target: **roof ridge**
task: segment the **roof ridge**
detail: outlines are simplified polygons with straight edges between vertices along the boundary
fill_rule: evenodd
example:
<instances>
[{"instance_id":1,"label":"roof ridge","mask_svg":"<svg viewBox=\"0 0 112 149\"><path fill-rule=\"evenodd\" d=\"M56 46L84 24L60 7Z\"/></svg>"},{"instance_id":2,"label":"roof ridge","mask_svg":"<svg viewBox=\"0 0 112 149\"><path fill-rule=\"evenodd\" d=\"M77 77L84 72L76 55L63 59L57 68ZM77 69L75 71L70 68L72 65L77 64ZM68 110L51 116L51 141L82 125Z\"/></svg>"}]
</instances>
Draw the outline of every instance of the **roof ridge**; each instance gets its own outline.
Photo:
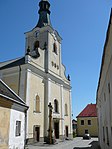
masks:
<instances>
[{"instance_id":1,"label":"roof ridge","mask_svg":"<svg viewBox=\"0 0 112 149\"><path fill-rule=\"evenodd\" d=\"M91 117L89 116L94 117L92 116L96 117L97 115L96 104L88 104L80 113L77 117Z\"/></svg>"}]
</instances>

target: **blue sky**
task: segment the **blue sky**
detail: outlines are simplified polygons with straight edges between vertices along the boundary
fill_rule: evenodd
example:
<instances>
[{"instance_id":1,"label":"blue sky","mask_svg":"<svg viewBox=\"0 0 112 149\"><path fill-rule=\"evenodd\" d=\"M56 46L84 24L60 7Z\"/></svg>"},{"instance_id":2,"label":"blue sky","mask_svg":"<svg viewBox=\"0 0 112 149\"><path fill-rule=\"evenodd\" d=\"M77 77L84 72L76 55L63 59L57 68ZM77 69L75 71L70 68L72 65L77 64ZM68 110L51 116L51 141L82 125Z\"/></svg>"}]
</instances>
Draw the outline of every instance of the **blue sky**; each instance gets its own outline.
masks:
<instances>
[{"instance_id":1,"label":"blue sky","mask_svg":"<svg viewBox=\"0 0 112 149\"><path fill-rule=\"evenodd\" d=\"M74 119L88 103L96 103L96 92L99 76L101 61L102 54L108 25L110 13L110 10L112 6L112 0L50 0L51 6L51 17L52 25L59 33L63 39L62 44L62 59L63 63L66 67L66 74L70 74L71 78L72 92L72 105L73 117ZM25 38L24 33L32 29L36 25L38 18L38 6L39 0L0 0L0 62L15 58L20 57L24 55L25 47Z\"/></svg>"}]
</instances>

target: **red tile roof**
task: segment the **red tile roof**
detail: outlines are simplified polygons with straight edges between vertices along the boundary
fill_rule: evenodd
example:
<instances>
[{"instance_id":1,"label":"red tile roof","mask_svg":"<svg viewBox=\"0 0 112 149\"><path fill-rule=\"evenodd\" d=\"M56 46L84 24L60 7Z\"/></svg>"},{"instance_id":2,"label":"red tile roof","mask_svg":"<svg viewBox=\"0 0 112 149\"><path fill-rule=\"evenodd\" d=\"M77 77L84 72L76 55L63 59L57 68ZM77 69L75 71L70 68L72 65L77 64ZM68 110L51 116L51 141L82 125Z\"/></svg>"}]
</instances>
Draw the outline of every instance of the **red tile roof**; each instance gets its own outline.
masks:
<instances>
[{"instance_id":1,"label":"red tile roof","mask_svg":"<svg viewBox=\"0 0 112 149\"><path fill-rule=\"evenodd\" d=\"M88 104L84 109L77 117L97 117L97 113L96 104Z\"/></svg>"}]
</instances>

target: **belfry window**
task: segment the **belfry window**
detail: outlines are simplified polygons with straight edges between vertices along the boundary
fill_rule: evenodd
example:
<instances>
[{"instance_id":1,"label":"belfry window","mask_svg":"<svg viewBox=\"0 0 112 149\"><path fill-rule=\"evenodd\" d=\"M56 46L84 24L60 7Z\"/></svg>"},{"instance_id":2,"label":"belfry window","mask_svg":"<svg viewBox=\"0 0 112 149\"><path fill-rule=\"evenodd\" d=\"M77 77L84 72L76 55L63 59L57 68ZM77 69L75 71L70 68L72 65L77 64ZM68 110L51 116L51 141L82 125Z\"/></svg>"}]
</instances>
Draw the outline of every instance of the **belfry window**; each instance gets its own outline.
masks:
<instances>
[{"instance_id":1,"label":"belfry window","mask_svg":"<svg viewBox=\"0 0 112 149\"><path fill-rule=\"evenodd\" d=\"M34 44L34 50L38 49L39 47L39 41L36 41Z\"/></svg>"},{"instance_id":2,"label":"belfry window","mask_svg":"<svg viewBox=\"0 0 112 149\"><path fill-rule=\"evenodd\" d=\"M58 102L55 98L54 103L54 112L58 113Z\"/></svg>"},{"instance_id":3,"label":"belfry window","mask_svg":"<svg viewBox=\"0 0 112 149\"><path fill-rule=\"evenodd\" d=\"M55 42L53 45L53 51L57 56L57 46Z\"/></svg>"}]
</instances>

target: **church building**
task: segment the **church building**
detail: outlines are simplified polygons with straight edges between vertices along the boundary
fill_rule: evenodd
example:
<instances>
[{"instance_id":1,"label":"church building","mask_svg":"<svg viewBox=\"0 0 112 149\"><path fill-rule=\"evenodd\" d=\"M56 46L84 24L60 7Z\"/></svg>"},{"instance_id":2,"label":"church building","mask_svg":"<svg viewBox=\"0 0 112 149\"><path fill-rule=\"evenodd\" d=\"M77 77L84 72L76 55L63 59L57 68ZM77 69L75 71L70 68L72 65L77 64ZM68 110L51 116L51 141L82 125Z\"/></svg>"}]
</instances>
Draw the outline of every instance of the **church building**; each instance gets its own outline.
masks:
<instances>
[{"instance_id":1,"label":"church building","mask_svg":"<svg viewBox=\"0 0 112 149\"><path fill-rule=\"evenodd\" d=\"M25 45L25 54L23 57L15 59L0 63L0 78L17 94L24 100L26 104L29 108L27 112L26 135L27 143L31 143L40 141L44 141L48 136L49 122L49 108L48 106L50 102L53 108L52 119L52 123L53 133L56 139L65 139L66 137L72 139L72 130L71 97L71 92L70 77L65 77L65 67L62 63L61 46L62 39L57 31L52 27L50 19L50 4L48 0L41 0L39 3L39 19L36 26L30 31L26 32L25 35L26 42Z\"/></svg>"}]
</instances>

